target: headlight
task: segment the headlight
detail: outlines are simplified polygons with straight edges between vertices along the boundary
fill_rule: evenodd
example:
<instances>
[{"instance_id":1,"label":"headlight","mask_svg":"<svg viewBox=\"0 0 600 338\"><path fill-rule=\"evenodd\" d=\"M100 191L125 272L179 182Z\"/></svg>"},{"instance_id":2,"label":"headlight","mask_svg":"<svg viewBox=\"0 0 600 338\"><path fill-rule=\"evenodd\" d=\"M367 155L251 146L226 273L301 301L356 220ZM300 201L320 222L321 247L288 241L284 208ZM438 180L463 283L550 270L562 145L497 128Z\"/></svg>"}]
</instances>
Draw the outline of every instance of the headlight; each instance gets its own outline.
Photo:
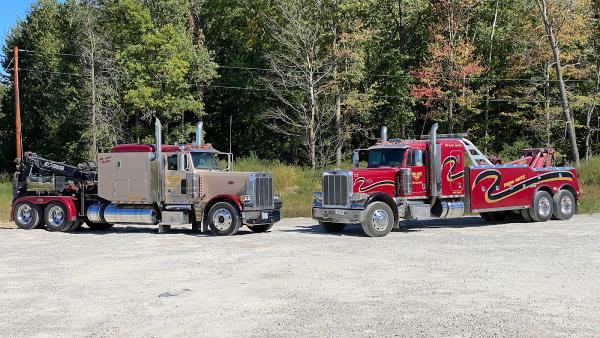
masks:
<instances>
[{"instance_id":1,"label":"headlight","mask_svg":"<svg viewBox=\"0 0 600 338\"><path fill-rule=\"evenodd\" d=\"M317 201L322 201L322 192L313 192L313 199Z\"/></svg>"},{"instance_id":2,"label":"headlight","mask_svg":"<svg viewBox=\"0 0 600 338\"><path fill-rule=\"evenodd\" d=\"M242 203L252 203L253 201L253 196L251 195L242 195L241 198Z\"/></svg>"},{"instance_id":3,"label":"headlight","mask_svg":"<svg viewBox=\"0 0 600 338\"><path fill-rule=\"evenodd\" d=\"M273 196L273 201L275 202L279 202L281 199L279 194L277 193L276 192Z\"/></svg>"},{"instance_id":4,"label":"headlight","mask_svg":"<svg viewBox=\"0 0 600 338\"><path fill-rule=\"evenodd\" d=\"M353 193L350 197L351 202L361 202L367 200L367 199L369 196L368 194L364 193Z\"/></svg>"}]
</instances>

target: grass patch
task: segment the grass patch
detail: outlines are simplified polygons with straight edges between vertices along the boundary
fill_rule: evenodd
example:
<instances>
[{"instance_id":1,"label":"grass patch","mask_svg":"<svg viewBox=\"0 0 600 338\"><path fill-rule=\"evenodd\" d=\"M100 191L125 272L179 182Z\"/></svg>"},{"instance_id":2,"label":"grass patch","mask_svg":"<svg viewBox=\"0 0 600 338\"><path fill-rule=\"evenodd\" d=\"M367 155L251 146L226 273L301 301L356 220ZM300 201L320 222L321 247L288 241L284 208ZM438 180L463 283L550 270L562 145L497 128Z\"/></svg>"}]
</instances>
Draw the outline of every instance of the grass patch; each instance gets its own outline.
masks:
<instances>
[{"instance_id":1,"label":"grass patch","mask_svg":"<svg viewBox=\"0 0 600 338\"><path fill-rule=\"evenodd\" d=\"M578 171L578 175L581 192L581 202L579 211L582 213L600 212L600 156L596 156L586 161L584 161Z\"/></svg>"},{"instance_id":2,"label":"grass patch","mask_svg":"<svg viewBox=\"0 0 600 338\"><path fill-rule=\"evenodd\" d=\"M12 199L12 184L9 182L0 182L0 222L8 222L10 218L10 214Z\"/></svg>"},{"instance_id":3,"label":"grass patch","mask_svg":"<svg viewBox=\"0 0 600 338\"><path fill-rule=\"evenodd\" d=\"M272 172L274 177L274 188L275 192L279 193L283 202L282 217L311 217L312 193L321 190L321 171L297 166L289 165L276 161L267 161L261 160L254 156L237 160L233 167L235 171Z\"/></svg>"}]
</instances>

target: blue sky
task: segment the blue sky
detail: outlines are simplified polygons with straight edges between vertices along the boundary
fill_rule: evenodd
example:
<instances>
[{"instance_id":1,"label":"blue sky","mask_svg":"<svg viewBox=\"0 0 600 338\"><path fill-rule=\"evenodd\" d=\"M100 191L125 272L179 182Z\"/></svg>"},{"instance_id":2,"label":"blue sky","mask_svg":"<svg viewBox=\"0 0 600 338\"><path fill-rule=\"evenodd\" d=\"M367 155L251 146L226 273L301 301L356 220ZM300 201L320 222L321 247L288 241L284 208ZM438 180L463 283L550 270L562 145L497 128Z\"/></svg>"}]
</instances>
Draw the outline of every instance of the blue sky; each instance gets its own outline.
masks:
<instances>
[{"instance_id":1,"label":"blue sky","mask_svg":"<svg viewBox=\"0 0 600 338\"><path fill-rule=\"evenodd\" d=\"M18 18L22 20L24 19L28 10L30 6L35 0L4 0L1 5L0 16L0 41L4 42L7 33L9 32L10 28L14 26Z\"/></svg>"}]
</instances>

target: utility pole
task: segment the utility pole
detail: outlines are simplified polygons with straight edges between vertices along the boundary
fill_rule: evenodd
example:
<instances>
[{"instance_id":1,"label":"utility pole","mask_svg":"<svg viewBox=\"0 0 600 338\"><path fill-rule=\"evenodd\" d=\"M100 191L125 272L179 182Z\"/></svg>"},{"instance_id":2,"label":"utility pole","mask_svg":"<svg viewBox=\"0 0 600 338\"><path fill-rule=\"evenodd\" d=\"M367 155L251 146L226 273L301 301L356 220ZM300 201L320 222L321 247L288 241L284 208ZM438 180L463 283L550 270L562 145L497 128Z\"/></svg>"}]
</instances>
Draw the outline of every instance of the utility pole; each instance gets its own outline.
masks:
<instances>
[{"instance_id":1,"label":"utility pole","mask_svg":"<svg viewBox=\"0 0 600 338\"><path fill-rule=\"evenodd\" d=\"M17 165L21 163L22 158L21 129L20 104L19 83L19 70L18 47L13 47L14 61L13 67L14 89L15 111L15 126L16 148L16 161Z\"/></svg>"}]
</instances>

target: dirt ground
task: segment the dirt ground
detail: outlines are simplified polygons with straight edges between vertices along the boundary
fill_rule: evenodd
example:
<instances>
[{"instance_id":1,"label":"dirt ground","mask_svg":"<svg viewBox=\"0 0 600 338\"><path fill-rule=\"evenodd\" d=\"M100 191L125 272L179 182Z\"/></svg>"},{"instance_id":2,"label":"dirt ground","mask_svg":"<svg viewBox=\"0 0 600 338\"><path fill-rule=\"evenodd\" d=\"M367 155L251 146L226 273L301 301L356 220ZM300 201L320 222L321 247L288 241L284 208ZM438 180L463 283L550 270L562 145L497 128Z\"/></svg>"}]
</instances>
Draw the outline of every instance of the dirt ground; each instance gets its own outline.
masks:
<instances>
[{"instance_id":1,"label":"dirt ground","mask_svg":"<svg viewBox=\"0 0 600 338\"><path fill-rule=\"evenodd\" d=\"M600 215L584 215L567 222L488 224L476 217L406 224L407 228L382 238L363 237L359 226L350 227L341 235L324 234L310 218L283 219L270 233L258 234L244 232L232 237L216 237L179 229L159 236L153 228L116 227L107 234L85 230L70 234L17 230L7 225L0 227L0 336L344 336L600 336Z\"/></svg>"}]
</instances>

